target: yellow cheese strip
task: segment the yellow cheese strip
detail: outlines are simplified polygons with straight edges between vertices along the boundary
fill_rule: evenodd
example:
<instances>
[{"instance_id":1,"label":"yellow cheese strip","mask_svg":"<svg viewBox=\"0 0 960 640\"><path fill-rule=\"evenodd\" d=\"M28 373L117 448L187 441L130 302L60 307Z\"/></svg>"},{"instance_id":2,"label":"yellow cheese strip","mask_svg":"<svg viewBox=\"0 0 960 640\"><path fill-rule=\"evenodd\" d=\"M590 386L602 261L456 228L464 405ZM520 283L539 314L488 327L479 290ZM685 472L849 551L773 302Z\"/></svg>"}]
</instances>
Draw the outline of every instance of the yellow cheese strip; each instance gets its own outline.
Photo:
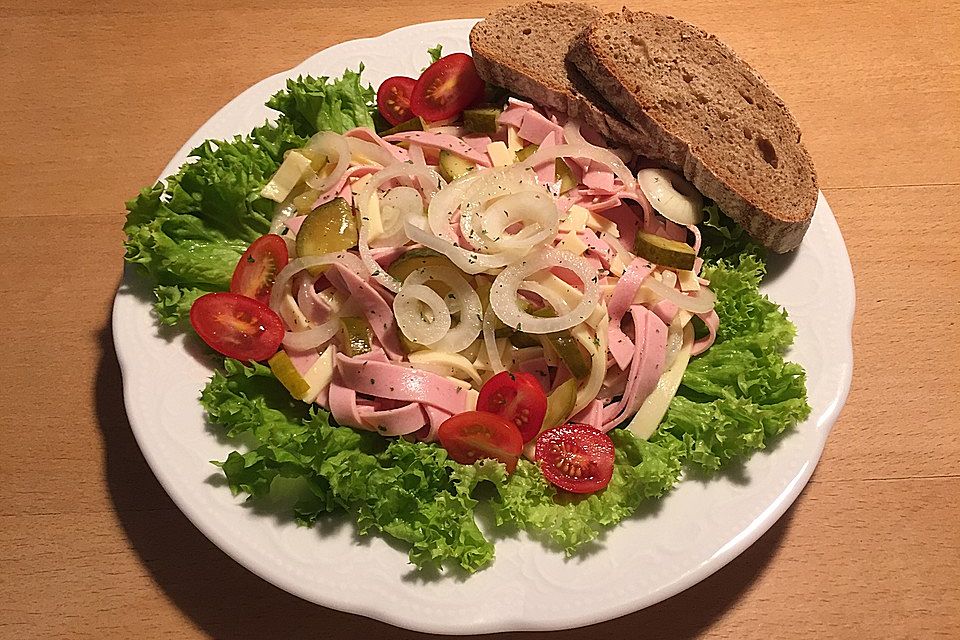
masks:
<instances>
[{"instance_id":1,"label":"yellow cheese strip","mask_svg":"<svg viewBox=\"0 0 960 640\"><path fill-rule=\"evenodd\" d=\"M597 232L598 233L605 232L616 238L620 237L619 229L613 221L588 211L588 216L586 220L586 227Z\"/></svg>"},{"instance_id":2,"label":"yellow cheese strip","mask_svg":"<svg viewBox=\"0 0 960 640\"><path fill-rule=\"evenodd\" d=\"M516 156L515 152L507 148L506 144L501 141L491 142L487 147L487 152L491 159L491 161L495 167L505 167L514 164L516 160Z\"/></svg>"},{"instance_id":3,"label":"yellow cheese strip","mask_svg":"<svg viewBox=\"0 0 960 640\"><path fill-rule=\"evenodd\" d=\"M578 256L582 255L588 248L588 247L576 232L569 232L562 235L560 242L556 244L556 249L568 251Z\"/></svg>"},{"instance_id":4,"label":"yellow cheese strip","mask_svg":"<svg viewBox=\"0 0 960 640\"><path fill-rule=\"evenodd\" d=\"M696 291L700 290L700 283L698 278L694 272L689 270L679 270L677 273L681 291L685 292L692 291Z\"/></svg>"},{"instance_id":5,"label":"yellow cheese strip","mask_svg":"<svg viewBox=\"0 0 960 640\"><path fill-rule=\"evenodd\" d=\"M558 230L561 232L576 232L581 231L586 227L590 213L588 210L578 205L572 205L568 210L566 215L559 225Z\"/></svg>"},{"instance_id":6,"label":"yellow cheese strip","mask_svg":"<svg viewBox=\"0 0 960 640\"><path fill-rule=\"evenodd\" d=\"M692 324L687 324L683 331L683 343L679 352L671 365L661 376L654 390L645 400L628 426L637 436L646 440L654 433L666 412L672 399L675 395L688 364L694 340L694 333Z\"/></svg>"},{"instance_id":7,"label":"yellow cheese strip","mask_svg":"<svg viewBox=\"0 0 960 640\"><path fill-rule=\"evenodd\" d=\"M276 202L283 202L296 185L306 177L312 171L311 160L296 149L288 153L280 167L271 179L262 189L260 195Z\"/></svg>"},{"instance_id":8,"label":"yellow cheese strip","mask_svg":"<svg viewBox=\"0 0 960 640\"><path fill-rule=\"evenodd\" d=\"M301 398L304 402L312 403L320 392L330 384L334 373L336 348L333 344L330 344L319 358L303 376L304 380L308 383L309 389L305 395Z\"/></svg>"}]
</instances>

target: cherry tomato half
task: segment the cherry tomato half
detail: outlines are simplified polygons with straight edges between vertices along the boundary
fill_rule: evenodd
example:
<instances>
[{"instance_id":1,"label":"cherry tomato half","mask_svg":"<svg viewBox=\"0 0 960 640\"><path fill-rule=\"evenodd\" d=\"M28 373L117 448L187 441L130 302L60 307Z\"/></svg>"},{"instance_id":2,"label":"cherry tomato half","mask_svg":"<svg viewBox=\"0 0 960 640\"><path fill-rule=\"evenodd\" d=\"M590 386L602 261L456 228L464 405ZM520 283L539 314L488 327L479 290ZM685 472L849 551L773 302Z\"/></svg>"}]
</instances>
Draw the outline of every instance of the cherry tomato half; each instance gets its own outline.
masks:
<instances>
[{"instance_id":1,"label":"cherry tomato half","mask_svg":"<svg viewBox=\"0 0 960 640\"><path fill-rule=\"evenodd\" d=\"M275 312L265 305L249 297L235 293L223 292L206 294L195 301L190 309L190 322L197 333L211 348L228 357L244 361L260 361L268 359L278 351L284 335L282 320Z\"/></svg>"},{"instance_id":2,"label":"cherry tomato half","mask_svg":"<svg viewBox=\"0 0 960 640\"><path fill-rule=\"evenodd\" d=\"M289 259L287 244L278 234L266 234L252 243L243 254L235 268L231 281L230 288L231 292L246 296L265 304L269 301L271 290L277 275L286 265Z\"/></svg>"},{"instance_id":3,"label":"cherry tomato half","mask_svg":"<svg viewBox=\"0 0 960 640\"><path fill-rule=\"evenodd\" d=\"M485 83L479 76L471 56L463 53L456 53L441 58L424 70L413 89L410 103L412 112L428 121L437 121L455 116L480 98L485 90Z\"/></svg>"},{"instance_id":4,"label":"cherry tomato half","mask_svg":"<svg viewBox=\"0 0 960 640\"><path fill-rule=\"evenodd\" d=\"M410 109L411 103L411 97L416 81L412 78L401 76L394 76L384 81L380 86L377 93L377 106L380 113L390 124L395 126L412 118L413 114Z\"/></svg>"},{"instance_id":5,"label":"cherry tomato half","mask_svg":"<svg viewBox=\"0 0 960 640\"><path fill-rule=\"evenodd\" d=\"M530 373L512 373L505 371L490 378L481 388L477 403L477 409L498 415L516 425L525 444L534 438L540 430L546 413L547 397L540 384Z\"/></svg>"},{"instance_id":6,"label":"cherry tomato half","mask_svg":"<svg viewBox=\"0 0 960 640\"><path fill-rule=\"evenodd\" d=\"M573 493L592 493L606 487L612 478L615 452L613 443L608 435L584 424L568 423L543 432L536 441L535 458L546 478L557 487Z\"/></svg>"},{"instance_id":7,"label":"cherry tomato half","mask_svg":"<svg viewBox=\"0 0 960 640\"><path fill-rule=\"evenodd\" d=\"M516 467L523 445L520 434L516 427L499 416L481 411L472 411L453 416L441 424L437 434L441 444L445 448L452 459L462 464L470 464L483 458L492 458L503 462L511 474Z\"/></svg>"}]
</instances>

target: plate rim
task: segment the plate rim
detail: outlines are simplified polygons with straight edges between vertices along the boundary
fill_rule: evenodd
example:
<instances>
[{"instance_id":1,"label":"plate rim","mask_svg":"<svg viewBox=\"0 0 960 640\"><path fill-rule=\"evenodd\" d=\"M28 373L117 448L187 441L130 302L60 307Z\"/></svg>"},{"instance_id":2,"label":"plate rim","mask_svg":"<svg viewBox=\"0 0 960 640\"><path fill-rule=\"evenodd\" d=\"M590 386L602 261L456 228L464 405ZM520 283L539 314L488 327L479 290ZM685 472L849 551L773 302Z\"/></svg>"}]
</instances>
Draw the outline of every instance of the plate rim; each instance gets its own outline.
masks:
<instances>
[{"instance_id":1,"label":"plate rim","mask_svg":"<svg viewBox=\"0 0 960 640\"><path fill-rule=\"evenodd\" d=\"M377 607L373 604L337 599L335 593L328 593L326 599L317 597L299 582L288 580L249 558L239 544L222 535L204 519L202 509L188 501L178 490L156 452L144 443L147 426L136 422L130 408L136 403L131 385L127 384L136 359L125 348L123 332L118 330L122 315L120 300L125 287L142 285L143 275L135 272L135 266L125 262L122 279L113 303L111 319L114 346L120 368L125 412L139 449L162 487L178 508L199 531L232 559L262 579L308 602L382 621L400 627L428 633L449 634L474 634L511 631L542 631L568 629L599 623L638 611L667 599L702 581L722 568L759 539L785 512L795 501L809 480L821 457L828 436L848 398L854 365L852 335L856 303L854 274L845 243L833 212L821 191L818 195L817 215L826 218L842 249L843 281L845 309L840 309L842 336L847 353L843 354L846 365L836 385L837 391L831 403L817 421L818 440L815 452L779 495L751 523L707 562L663 588L627 601L572 618L559 621L532 621L517 617L462 625L458 623L436 624ZM375 36L348 40L316 52L292 68L268 76L250 86L232 98L201 124L176 152L158 177L158 182L171 173L171 164L207 137L198 135L248 94L255 93L263 86L294 75L321 55L329 55L332 50L352 48L367 42L428 28L438 30L467 29L477 22L476 17L424 22L406 25Z\"/></svg>"}]
</instances>

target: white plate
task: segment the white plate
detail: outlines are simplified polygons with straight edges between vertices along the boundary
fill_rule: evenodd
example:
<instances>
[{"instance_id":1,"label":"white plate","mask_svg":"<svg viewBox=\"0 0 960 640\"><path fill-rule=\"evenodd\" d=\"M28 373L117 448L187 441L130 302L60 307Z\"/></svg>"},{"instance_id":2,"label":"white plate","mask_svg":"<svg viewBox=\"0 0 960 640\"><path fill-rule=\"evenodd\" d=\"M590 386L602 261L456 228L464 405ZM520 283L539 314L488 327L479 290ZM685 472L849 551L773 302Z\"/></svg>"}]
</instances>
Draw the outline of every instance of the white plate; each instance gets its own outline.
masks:
<instances>
[{"instance_id":1,"label":"white plate","mask_svg":"<svg viewBox=\"0 0 960 640\"><path fill-rule=\"evenodd\" d=\"M814 469L827 436L846 398L852 373L851 327L854 309L853 276L845 246L831 210L821 194L812 224L801 248L790 258L773 264L764 290L787 310L798 328L798 338L789 356L807 369L811 417L768 449L749 458L742 472L748 481L720 476L708 482L687 479L659 503L659 510L616 526L602 539L602 550L569 560L523 535L496 540L495 564L467 579L420 579L407 562L404 549L375 536L358 540L350 523L301 529L289 520L255 512L215 480L218 474L208 461L223 458L233 447L207 429L197 395L212 371L187 353L182 335L170 341L160 336L151 312L148 283L129 267L115 302L113 320L116 348L122 369L125 404L135 436L151 468L177 505L208 538L247 568L276 585L309 601L425 632L459 634L519 630L552 630L590 624L627 614L663 600L709 576L747 548L779 518L798 495ZM201 127L168 164L162 175L174 174L191 149L207 138L223 138L248 131L272 114L262 104L293 75L337 75L362 61L367 67L363 78L374 85L395 74L415 75L428 63L427 48L441 42L445 52L468 51L468 34L474 19L417 24L374 38L346 42L316 54L294 69L261 81L230 102Z\"/></svg>"}]
</instances>

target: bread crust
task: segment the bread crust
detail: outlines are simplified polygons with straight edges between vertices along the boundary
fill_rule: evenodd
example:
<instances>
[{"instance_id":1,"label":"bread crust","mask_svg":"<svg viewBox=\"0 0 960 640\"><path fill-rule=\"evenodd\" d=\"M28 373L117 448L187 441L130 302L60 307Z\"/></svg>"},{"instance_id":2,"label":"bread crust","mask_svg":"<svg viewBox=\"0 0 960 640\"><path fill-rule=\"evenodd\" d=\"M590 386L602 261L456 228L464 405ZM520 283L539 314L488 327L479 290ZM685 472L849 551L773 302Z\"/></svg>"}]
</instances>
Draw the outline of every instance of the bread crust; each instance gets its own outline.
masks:
<instances>
[{"instance_id":1,"label":"bread crust","mask_svg":"<svg viewBox=\"0 0 960 640\"><path fill-rule=\"evenodd\" d=\"M818 194L816 175L809 155L800 141L799 127L782 101L753 69L716 38L685 22L644 12L633 12L625 9L618 14L611 14L595 21L572 41L568 57L583 75L614 107L628 123L647 132L650 144L648 155L678 167L700 192L713 200L754 238L769 249L781 253L795 249L800 243L811 221ZM629 66L611 56L607 37L614 28L621 37L635 38L636 23L658 21L657 28L678 28L681 39L699 40L722 55L722 70L738 73L752 85L751 91L773 106L767 110L776 130L769 135L788 144L773 161L793 160L795 172L788 167L775 167L772 171L755 160L759 170L766 170L767 182L752 182L745 174L731 175L723 164L729 160L709 141L705 144L693 139L698 122L672 122L656 109L645 103L638 91L628 89L632 80L639 90L643 82L630 75ZM776 206L761 201L762 189L789 194Z\"/></svg>"},{"instance_id":2,"label":"bread crust","mask_svg":"<svg viewBox=\"0 0 960 640\"><path fill-rule=\"evenodd\" d=\"M683 21L644 12L623 11L606 15L583 4L533 2L500 10L475 26L469 38L479 73L484 79L543 105L578 118L607 137L679 171L706 196L713 200L757 241L774 252L783 253L798 247L811 221L818 194L816 175L809 155L801 143L798 125L782 101L752 68L716 38ZM692 128L719 125L712 113L691 113L698 110L674 109L672 116L644 102L636 69L613 57L608 43L612 31L619 29L620 42L651 21L656 21L657 35L677 28L681 39L716 52L720 69L748 88L770 111L762 116L774 124L747 135L747 127L734 152L719 153L710 136ZM631 54L650 53L640 38L628 48ZM684 119L698 117L702 120L692 124Z\"/></svg>"}]
</instances>

